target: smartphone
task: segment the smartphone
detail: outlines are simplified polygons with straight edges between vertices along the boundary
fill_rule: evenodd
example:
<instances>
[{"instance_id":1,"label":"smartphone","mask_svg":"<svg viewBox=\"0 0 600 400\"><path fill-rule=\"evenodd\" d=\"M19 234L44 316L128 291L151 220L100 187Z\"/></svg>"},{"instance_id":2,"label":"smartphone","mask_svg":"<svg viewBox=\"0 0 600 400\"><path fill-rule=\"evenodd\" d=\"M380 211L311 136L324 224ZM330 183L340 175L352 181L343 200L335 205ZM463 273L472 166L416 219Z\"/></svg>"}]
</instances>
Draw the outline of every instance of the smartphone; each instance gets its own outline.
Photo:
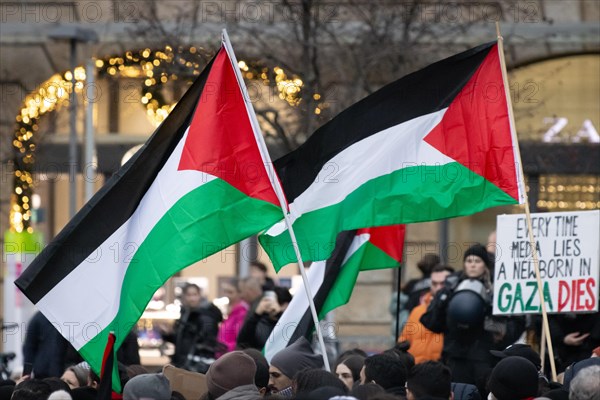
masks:
<instances>
[{"instance_id":1,"label":"smartphone","mask_svg":"<svg viewBox=\"0 0 600 400\"><path fill-rule=\"evenodd\" d=\"M277 301L277 297L275 292L269 290L264 292L264 296L265 298L269 298L273 300L273 301Z\"/></svg>"},{"instance_id":2,"label":"smartphone","mask_svg":"<svg viewBox=\"0 0 600 400\"><path fill-rule=\"evenodd\" d=\"M23 366L23 371L22 376L30 375L32 374L33 364L28 362L25 362Z\"/></svg>"}]
</instances>

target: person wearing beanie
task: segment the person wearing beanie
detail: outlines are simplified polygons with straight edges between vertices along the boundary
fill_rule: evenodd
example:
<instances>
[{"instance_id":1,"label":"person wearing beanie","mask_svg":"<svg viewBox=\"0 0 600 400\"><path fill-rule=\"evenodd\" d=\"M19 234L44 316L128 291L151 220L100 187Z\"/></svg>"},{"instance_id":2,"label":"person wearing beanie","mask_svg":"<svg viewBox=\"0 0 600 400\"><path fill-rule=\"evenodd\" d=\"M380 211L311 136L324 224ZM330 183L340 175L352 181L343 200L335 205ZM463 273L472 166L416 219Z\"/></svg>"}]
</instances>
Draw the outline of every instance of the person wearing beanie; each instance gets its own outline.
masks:
<instances>
[{"instance_id":1,"label":"person wearing beanie","mask_svg":"<svg viewBox=\"0 0 600 400\"><path fill-rule=\"evenodd\" d=\"M256 371L254 379L254 383L258 389L260 394L264 396L267 393L269 380L269 363L261 352L256 349L244 349L243 352L251 357L254 361L256 365Z\"/></svg>"},{"instance_id":2,"label":"person wearing beanie","mask_svg":"<svg viewBox=\"0 0 600 400\"><path fill-rule=\"evenodd\" d=\"M86 386L82 387L76 388L71 391L71 396L73 400L96 400L98 396L98 391L96 388L89 386Z\"/></svg>"},{"instance_id":3,"label":"person wearing beanie","mask_svg":"<svg viewBox=\"0 0 600 400\"><path fill-rule=\"evenodd\" d=\"M516 356L510 356L501 360L493 369L489 381L488 386L494 400L517 400L532 399L536 397L538 392L538 374L536 366L528 360L522 357Z\"/></svg>"},{"instance_id":4,"label":"person wearing beanie","mask_svg":"<svg viewBox=\"0 0 600 400\"><path fill-rule=\"evenodd\" d=\"M142 374L134 377L125 384L123 391L123 400L139 400L143 399L164 400L170 400L171 396L171 388L168 379L162 374Z\"/></svg>"},{"instance_id":5,"label":"person wearing beanie","mask_svg":"<svg viewBox=\"0 0 600 400\"><path fill-rule=\"evenodd\" d=\"M525 319L521 317L492 316L493 290L490 274L491 263L486 248L480 244L476 244L465 250L463 258L463 270L447 277L443 288L438 290L420 321L431 332L444 334L444 342L442 352L448 366L452 372L452 381L476 385L481 393L485 393L485 384L490 373L497 360L489 350L502 350L517 340L525 329Z\"/></svg>"},{"instance_id":6,"label":"person wearing beanie","mask_svg":"<svg viewBox=\"0 0 600 400\"><path fill-rule=\"evenodd\" d=\"M254 382L256 370L256 365L253 358L241 351L234 351L225 354L215 361L209 368L206 375L209 399L232 399L249 400L261 397Z\"/></svg>"},{"instance_id":7,"label":"person wearing beanie","mask_svg":"<svg viewBox=\"0 0 600 400\"><path fill-rule=\"evenodd\" d=\"M292 392L291 386L293 377L300 371L309 368L322 368L324 364L321 355L315 354L309 342L302 336L291 345L275 354L272 359L269 371L269 388L272 394L276 393L285 397L292 397Z\"/></svg>"},{"instance_id":8,"label":"person wearing beanie","mask_svg":"<svg viewBox=\"0 0 600 400\"><path fill-rule=\"evenodd\" d=\"M501 359L511 356L517 356L522 357L532 362L536 367L539 371L541 368L541 357L530 345L517 343L507 346L503 351L493 350L490 351L491 354Z\"/></svg>"},{"instance_id":9,"label":"person wearing beanie","mask_svg":"<svg viewBox=\"0 0 600 400\"><path fill-rule=\"evenodd\" d=\"M531 346L526 344L516 343L509 346L502 351L495 350L491 350L490 353L499 359L502 359L511 356L517 356L525 358L534 364L538 372L538 393L542 394L550 390L550 384L547 378L541 370L541 357Z\"/></svg>"},{"instance_id":10,"label":"person wearing beanie","mask_svg":"<svg viewBox=\"0 0 600 400\"><path fill-rule=\"evenodd\" d=\"M86 369L83 365L74 365L66 368L60 379L66 383L72 389L87 386L91 383L89 377L89 368Z\"/></svg>"}]
</instances>

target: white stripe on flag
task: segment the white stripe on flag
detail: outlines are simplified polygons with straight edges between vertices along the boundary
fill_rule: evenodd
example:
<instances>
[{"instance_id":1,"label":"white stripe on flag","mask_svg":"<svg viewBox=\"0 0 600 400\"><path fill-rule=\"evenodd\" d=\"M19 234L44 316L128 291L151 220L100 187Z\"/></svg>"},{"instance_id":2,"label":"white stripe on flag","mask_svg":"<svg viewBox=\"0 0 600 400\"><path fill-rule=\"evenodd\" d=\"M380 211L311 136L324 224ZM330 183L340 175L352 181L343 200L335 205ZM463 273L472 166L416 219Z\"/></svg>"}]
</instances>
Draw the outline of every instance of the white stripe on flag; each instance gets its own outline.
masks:
<instances>
[{"instance_id":1,"label":"white stripe on flag","mask_svg":"<svg viewBox=\"0 0 600 400\"><path fill-rule=\"evenodd\" d=\"M278 352L288 346L290 340L300 320L309 308L308 300L305 293L303 283L301 283L286 310L282 315L268 338L264 348L264 354L269 364L272 357ZM317 293L323 282L326 268L326 261L313 262L307 272L307 276L313 297ZM348 259L362 246L369 240L371 234L365 233L354 237L344 258L341 268L343 268Z\"/></svg>"},{"instance_id":2,"label":"white stripe on flag","mask_svg":"<svg viewBox=\"0 0 600 400\"><path fill-rule=\"evenodd\" d=\"M340 203L350 194L368 181L404 168L428 165L444 165L455 161L423 140L426 135L441 121L448 108L415 118L384 130L356 143L339 153L324 165L312 184L290 204L290 215L293 222L305 213ZM270 228L265 234L277 236L286 230L286 225L282 222Z\"/></svg>"},{"instance_id":3,"label":"white stripe on flag","mask_svg":"<svg viewBox=\"0 0 600 400\"><path fill-rule=\"evenodd\" d=\"M213 176L199 171L186 170L178 171L181 154L187 135L187 131L142 199L138 207L131 217L75 269L42 298L36 305L53 323L58 324L63 334L67 331L75 348L79 349L110 323L115 317L119 309L122 284L129 262L150 231L165 213L180 199L192 190L217 178Z\"/></svg>"}]
</instances>

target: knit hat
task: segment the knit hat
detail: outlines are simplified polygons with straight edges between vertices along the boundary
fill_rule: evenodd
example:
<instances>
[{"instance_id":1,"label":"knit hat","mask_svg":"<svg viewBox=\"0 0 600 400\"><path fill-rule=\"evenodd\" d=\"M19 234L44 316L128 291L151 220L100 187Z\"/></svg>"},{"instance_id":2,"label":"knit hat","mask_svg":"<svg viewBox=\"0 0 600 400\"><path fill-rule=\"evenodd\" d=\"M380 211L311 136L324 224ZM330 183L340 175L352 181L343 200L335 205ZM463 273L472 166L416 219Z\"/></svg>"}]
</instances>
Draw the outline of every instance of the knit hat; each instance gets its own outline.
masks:
<instances>
[{"instance_id":1,"label":"knit hat","mask_svg":"<svg viewBox=\"0 0 600 400\"><path fill-rule=\"evenodd\" d=\"M315 354L309 342L303 337L301 337L291 345L274 355L271 361L271 365L277 368L286 376L292 380L297 372L309 368L323 368L323 360L321 355Z\"/></svg>"},{"instance_id":2,"label":"knit hat","mask_svg":"<svg viewBox=\"0 0 600 400\"><path fill-rule=\"evenodd\" d=\"M494 350L490 350L490 353L495 356L501 358L505 358L511 356L517 356L522 357L530 361L535 365L538 370L541 368L541 359L539 354L531 348L531 346L524 344L514 344L507 347L502 351Z\"/></svg>"},{"instance_id":3,"label":"knit hat","mask_svg":"<svg viewBox=\"0 0 600 400\"><path fill-rule=\"evenodd\" d=\"M514 356L510 356L501 360L492 371L489 382L489 389L498 400L519 400L531 397L536 397L538 389L538 373L536 367L528 360L522 357Z\"/></svg>"},{"instance_id":4,"label":"knit hat","mask_svg":"<svg viewBox=\"0 0 600 400\"><path fill-rule=\"evenodd\" d=\"M268 386L269 376L269 366L268 362L262 353L256 349L250 348L242 350L242 351L253 359L257 367L254 380L255 384L258 388L265 388Z\"/></svg>"},{"instance_id":5,"label":"knit hat","mask_svg":"<svg viewBox=\"0 0 600 400\"><path fill-rule=\"evenodd\" d=\"M71 396L73 400L96 400L98 395L98 390L89 386L85 386L85 387L76 388L71 391Z\"/></svg>"},{"instance_id":6,"label":"knit hat","mask_svg":"<svg viewBox=\"0 0 600 400\"><path fill-rule=\"evenodd\" d=\"M79 387L83 387L88 385L88 380L90 369L86 362L84 366L81 362L80 364L74 365L69 367L65 370L72 372L77 380Z\"/></svg>"},{"instance_id":7,"label":"knit hat","mask_svg":"<svg viewBox=\"0 0 600 400\"><path fill-rule=\"evenodd\" d=\"M156 400L170 400L171 396L171 389L168 379L162 374L142 374L131 378L125 385L123 391L123 400L139 400L145 398L150 398Z\"/></svg>"},{"instance_id":8,"label":"knit hat","mask_svg":"<svg viewBox=\"0 0 600 400\"><path fill-rule=\"evenodd\" d=\"M211 365L206 374L207 387L209 392L214 398L218 398L230 390L240 386L249 385L253 385L256 369L256 365L253 359L242 351L235 351L224 354Z\"/></svg>"},{"instance_id":9,"label":"knit hat","mask_svg":"<svg viewBox=\"0 0 600 400\"><path fill-rule=\"evenodd\" d=\"M465 251L463 261L468 257L468 256L473 255L477 256L481 258L488 268L490 268L490 261L488 253L485 247L480 244L476 244L470 247Z\"/></svg>"}]
</instances>

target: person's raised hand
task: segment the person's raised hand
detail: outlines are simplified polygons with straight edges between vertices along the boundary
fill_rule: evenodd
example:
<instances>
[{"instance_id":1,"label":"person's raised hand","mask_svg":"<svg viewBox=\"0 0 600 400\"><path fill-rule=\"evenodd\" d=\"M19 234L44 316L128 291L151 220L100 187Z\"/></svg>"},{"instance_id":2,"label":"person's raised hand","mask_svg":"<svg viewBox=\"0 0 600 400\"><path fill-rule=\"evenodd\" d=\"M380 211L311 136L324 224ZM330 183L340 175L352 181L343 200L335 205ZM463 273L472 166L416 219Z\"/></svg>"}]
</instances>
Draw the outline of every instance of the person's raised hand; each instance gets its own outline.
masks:
<instances>
[{"instance_id":1,"label":"person's raised hand","mask_svg":"<svg viewBox=\"0 0 600 400\"><path fill-rule=\"evenodd\" d=\"M265 314L270 312L269 311L271 310L273 302L274 302L272 298L267 297L263 297L260 301L256 308L255 313L259 315Z\"/></svg>"},{"instance_id":2,"label":"person's raised hand","mask_svg":"<svg viewBox=\"0 0 600 400\"><path fill-rule=\"evenodd\" d=\"M582 334L579 333L581 332L574 332L569 334L564 337L563 342L567 345L574 346L578 346L582 345L583 341L590 335L590 333Z\"/></svg>"}]
</instances>

